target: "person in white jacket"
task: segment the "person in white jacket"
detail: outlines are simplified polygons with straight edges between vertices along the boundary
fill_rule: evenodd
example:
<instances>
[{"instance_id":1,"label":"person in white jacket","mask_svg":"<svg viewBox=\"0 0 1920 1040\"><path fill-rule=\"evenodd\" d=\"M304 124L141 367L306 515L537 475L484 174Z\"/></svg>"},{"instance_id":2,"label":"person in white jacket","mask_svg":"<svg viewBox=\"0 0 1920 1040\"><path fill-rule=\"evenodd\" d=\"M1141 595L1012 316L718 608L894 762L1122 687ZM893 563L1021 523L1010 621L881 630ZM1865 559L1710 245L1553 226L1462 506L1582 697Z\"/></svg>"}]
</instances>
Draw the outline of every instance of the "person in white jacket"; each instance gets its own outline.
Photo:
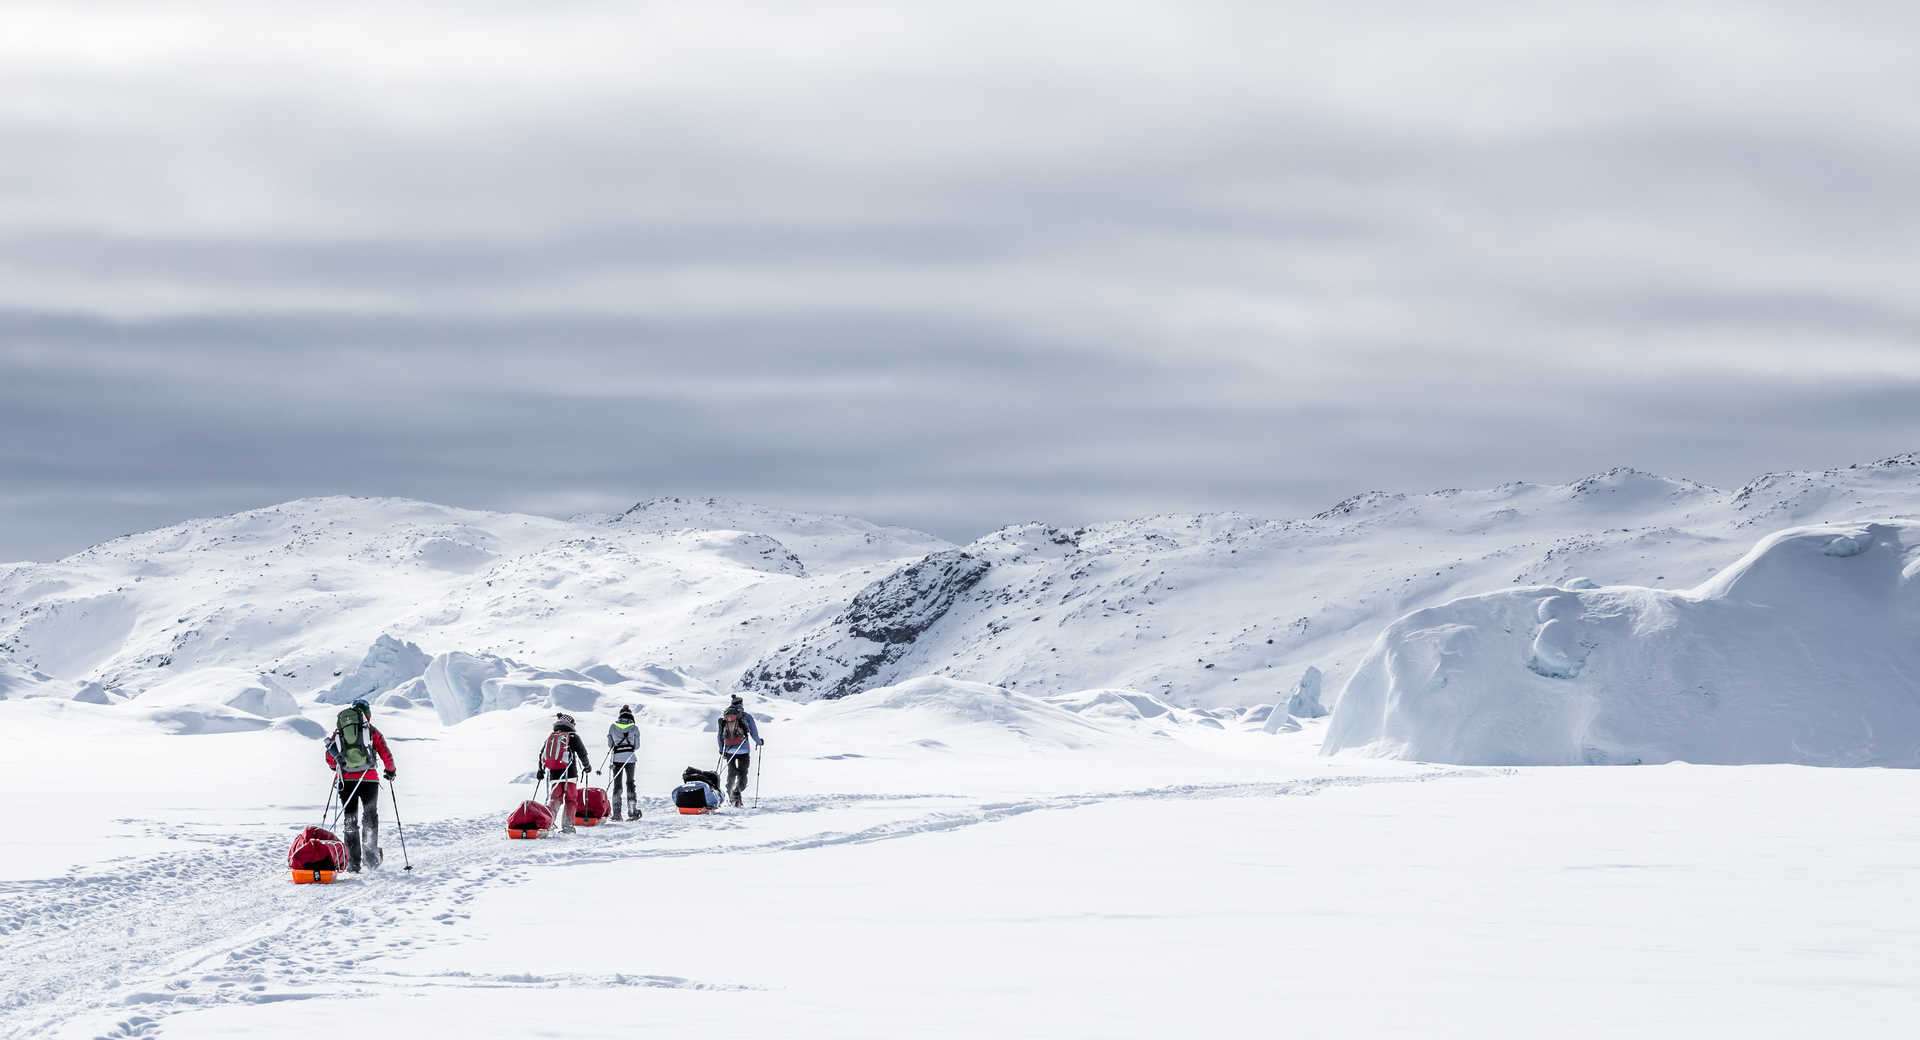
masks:
<instances>
[{"instance_id":1,"label":"person in white jacket","mask_svg":"<svg viewBox=\"0 0 1920 1040\"><path fill-rule=\"evenodd\" d=\"M617 719L609 728L607 735L611 773L609 784L612 819L622 819L623 794L627 810L624 818L629 821L639 820L642 814L637 802L635 787L635 773L637 766L638 735L633 712L630 706L622 705Z\"/></svg>"}]
</instances>

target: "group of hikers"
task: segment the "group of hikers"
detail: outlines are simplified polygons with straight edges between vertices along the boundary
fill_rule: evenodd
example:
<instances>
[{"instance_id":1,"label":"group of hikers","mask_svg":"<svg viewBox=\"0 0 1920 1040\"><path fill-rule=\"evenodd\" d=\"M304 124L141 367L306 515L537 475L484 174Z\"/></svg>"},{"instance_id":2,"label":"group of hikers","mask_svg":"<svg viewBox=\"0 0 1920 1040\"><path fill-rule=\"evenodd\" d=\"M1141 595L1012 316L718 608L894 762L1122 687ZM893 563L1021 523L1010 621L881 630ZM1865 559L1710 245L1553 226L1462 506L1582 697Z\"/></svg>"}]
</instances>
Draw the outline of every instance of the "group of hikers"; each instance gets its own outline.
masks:
<instances>
[{"instance_id":1,"label":"group of hikers","mask_svg":"<svg viewBox=\"0 0 1920 1040\"><path fill-rule=\"evenodd\" d=\"M372 707L365 699L356 699L339 717L337 728L326 744L326 763L335 774L350 872L380 867L378 780L395 781L398 771L384 735L372 723ZM596 772L574 716L560 711L541 745L535 779L551 782L549 807L562 823L562 832L574 832L574 815L581 807L580 778ZM736 693L715 724L717 750L725 765L725 796L732 806L742 806L754 750L765 745L753 715L745 710L742 697ZM607 732L607 763L612 769L609 786L612 819L639 820L641 813L635 787L638 735L632 707L624 704ZM720 797L717 774L689 769L680 791L699 783L710 808L719 808Z\"/></svg>"}]
</instances>

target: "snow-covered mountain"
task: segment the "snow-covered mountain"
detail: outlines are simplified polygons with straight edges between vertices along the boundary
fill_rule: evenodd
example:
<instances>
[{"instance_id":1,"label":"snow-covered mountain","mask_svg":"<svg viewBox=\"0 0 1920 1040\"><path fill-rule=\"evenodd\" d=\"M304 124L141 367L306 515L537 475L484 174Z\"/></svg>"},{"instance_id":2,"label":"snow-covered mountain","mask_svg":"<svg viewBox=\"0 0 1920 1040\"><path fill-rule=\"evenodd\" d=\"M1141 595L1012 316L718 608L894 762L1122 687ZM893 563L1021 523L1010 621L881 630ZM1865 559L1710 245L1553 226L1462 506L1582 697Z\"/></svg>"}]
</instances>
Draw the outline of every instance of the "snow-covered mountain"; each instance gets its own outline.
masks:
<instances>
[{"instance_id":1,"label":"snow-covered mountain","mask_svg":"<svg viewBox=\"0 0 1920 1040\"><path fill-rule=\"evenodd\" d=\"M1447 490L1419 496L1364 493L1305 520L1266 520L1234 514L1156 517L1063 530L1036 524L1005 528L952 553L928 558L867 588L840 614L757 663L741 681L749 687L795 697L834 696L923 674L943 674L1047 695L1096 686L1146 690L1178 704L1265 705L1288 698L1311 667L1322 671L1327 691L1337 691L1382 628L1409 611L1494 588L1575 581L1685 589L1727 566L1767 532L1795 524L1920 515L1920 455L1910 454L1868 465L1824 472L1769 475L1731 492L1622 468L1566 485L1510 484L1483 491Z\"/></svg>"},{"instance_id":2,"label":"snow-covered mountain","mask_svg":"<svg viewBox=\"0 0 1920 1040\"><path fill-rule=\"evenodd\" d=\"M560 519L457 509L408 500L320 498L188 523L114 540L58 562L0 567L0 696L95 686L126 699L198 674L217 703L238 678L268 677L301 697L373 693L426 674L425 661L449 653L477 655L539 668L587 670L612 663L631 673L667 661L703 675L734 675L795 626L832 614L867 582L946 543L922 533L845 518L791 514L723 500L654 499L618 516Z\"/></svg>"},{"instance_id":3,"label":"snow-covered mountain","mask_svg":"<svg viewBox=\"0 0 1920 1040\"><path fill-rule=\"evenodd\" d=\"M1920 515L1920 454L1845 469L1769 475L1732 492L1621 468L1567 485L1511 484L1481 491L1359 495L1307 519L1271 520L1233 514L1150 517L1067 530L1036 523L1004 528L962 547L913 531L718 500L654 499L619 515L565 519L481 512L395 499L315 498L125 537L57 562L0 566L0 696L46 695L132 702L197 675L204 699L245 712L298 702L396 692L455 721L466 713L443 706L501 704L555 682L615 685L653 669L675 681L811 701L935 674L1051 698L1092 690L1135 690L1177 706L1249 708L1287 700L1316 668L1331 701L1380 631L1406 612L1506 586L1591 582L1686 589L1728 565L1764 535L1785 526ZM468 656L441 668L441 700L430 695L431 662L451 653Z\"/></svg>"}]
</instances>

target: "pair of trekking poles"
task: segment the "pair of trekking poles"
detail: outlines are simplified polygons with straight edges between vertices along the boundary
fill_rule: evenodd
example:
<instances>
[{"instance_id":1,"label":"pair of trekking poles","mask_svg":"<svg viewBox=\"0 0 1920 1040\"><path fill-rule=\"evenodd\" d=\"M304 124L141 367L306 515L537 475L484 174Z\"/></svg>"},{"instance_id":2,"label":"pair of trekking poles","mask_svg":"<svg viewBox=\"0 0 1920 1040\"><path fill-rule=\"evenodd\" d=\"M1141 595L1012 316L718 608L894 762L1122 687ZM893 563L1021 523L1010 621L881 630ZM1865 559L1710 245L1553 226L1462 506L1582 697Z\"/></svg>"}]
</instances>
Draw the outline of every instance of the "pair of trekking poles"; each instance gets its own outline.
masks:
<instances>
[{"instance_id":1,"label":"pair of trekking poles","mask_svg":"<svg viewBox=\"0 0 1920 1040\"><path fill-rule=\"evenodd\" d=\"M760 779L764 764L764 744L754 751L754 802L752 808L758 809L760 802ZM728 755L723 751L716 760L716 774L724 776L722 768Z\"/></svg>"},{"instance_id":2,"label":"pair of trekking poles","mask_svg":"<svg viewBox=\"0 0 1920 1040\"><path fill-rule=\"evenodd\" d=\"M389 780L389 793L392 800L395 824L401 843L403 855L403 872L410 872L412 868L404 836L404 827L397 801L397 791L394 786L395 781ZM345 783L343 773L336 767L336 783L330 786L326 802L323 807L323 826L331 832L338 825L332 813L333 794ZM344 822L347 803L352 800L366 780L364 776L356 779L354 786L341 800L339 822ZM377 845L373 853L379 857Z\"/></svg>"}]
</instances>

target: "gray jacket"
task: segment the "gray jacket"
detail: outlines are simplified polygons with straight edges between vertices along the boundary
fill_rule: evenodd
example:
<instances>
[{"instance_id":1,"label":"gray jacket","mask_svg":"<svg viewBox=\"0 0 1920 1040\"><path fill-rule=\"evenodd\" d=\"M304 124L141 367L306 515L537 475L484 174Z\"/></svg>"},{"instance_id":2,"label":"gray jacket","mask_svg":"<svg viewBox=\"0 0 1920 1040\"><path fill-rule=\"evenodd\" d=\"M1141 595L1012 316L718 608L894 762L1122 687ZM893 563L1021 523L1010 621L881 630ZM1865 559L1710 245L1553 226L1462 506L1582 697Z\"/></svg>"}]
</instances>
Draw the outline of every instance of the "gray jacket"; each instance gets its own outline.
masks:
<instances>
[{"instance_id":1,"label":"gray jacket","mask_svg":"<svg viewBox=\"0 0 1920 1040\"><path fill-rule=\"evenodd\" d=\"M608 728L607 743L611 753L610 762L614 764L628 764L635 761L638 744L637 724L616 722Z\"/></svg>"}]
</instances>

